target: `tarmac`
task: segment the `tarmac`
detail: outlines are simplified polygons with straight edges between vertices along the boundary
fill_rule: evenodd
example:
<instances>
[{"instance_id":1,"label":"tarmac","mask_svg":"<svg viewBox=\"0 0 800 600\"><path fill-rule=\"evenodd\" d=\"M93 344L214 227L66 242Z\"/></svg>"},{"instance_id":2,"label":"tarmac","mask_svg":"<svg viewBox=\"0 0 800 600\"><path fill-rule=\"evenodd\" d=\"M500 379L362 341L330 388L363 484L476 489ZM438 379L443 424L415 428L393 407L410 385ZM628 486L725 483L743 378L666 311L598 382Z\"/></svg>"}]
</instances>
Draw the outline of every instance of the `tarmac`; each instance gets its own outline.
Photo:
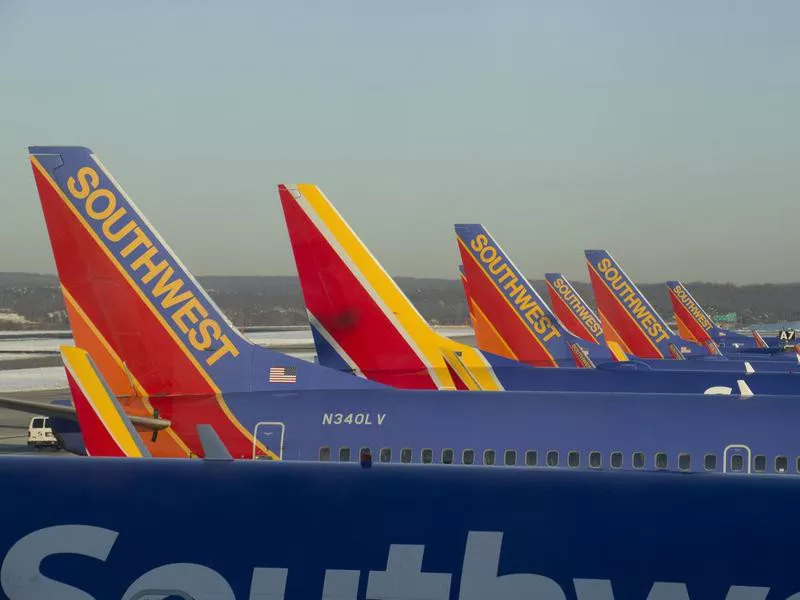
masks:
<instances>
[{"instance_id":1,"label":"tarmac","mask_svg":"<svg viewBox=\"0 0 800 600\"><path fill-rule=\"evenodd\" d=\"M51 455L58 454L66 456L72 456L67 452L48 449L39 450L28 448L27 443L28 428L32 414L0 407L0 454L44 454ZM69 389L52 390L17 392L10 392L4 395L11 397L42 402L43 404L47 404L55 400L69 398Z\"/></svg>"}]
</instances>

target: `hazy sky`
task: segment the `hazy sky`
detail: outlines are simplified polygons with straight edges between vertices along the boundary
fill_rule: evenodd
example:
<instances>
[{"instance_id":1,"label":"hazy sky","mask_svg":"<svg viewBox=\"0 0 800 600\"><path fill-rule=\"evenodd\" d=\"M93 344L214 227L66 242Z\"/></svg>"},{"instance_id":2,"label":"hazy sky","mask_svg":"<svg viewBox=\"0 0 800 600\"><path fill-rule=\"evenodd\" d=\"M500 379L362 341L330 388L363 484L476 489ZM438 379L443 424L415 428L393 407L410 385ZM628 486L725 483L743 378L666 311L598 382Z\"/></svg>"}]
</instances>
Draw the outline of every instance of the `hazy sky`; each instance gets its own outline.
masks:
<instances>
[{"instance_id":1,"label":"hazy sky","mask_svg":"<svg viewBox=\"0 0 800 600\"><path fill-rule=\"evenodd\" d=\"M75 144L91 146L182 259L197 274L291 274L295 273L276 190L278 182L317 182L391 274L455 278L458 261L452 223L483 222L530 278L560 269L578 281L587 279L582 249L606 246L639 282L679 278L743 283L800 281L800 3L791 1L468 2L464 1L262 2L0 0L0 271L55 272L27 157L27 144Z\"/></svg>"}]
</instances>

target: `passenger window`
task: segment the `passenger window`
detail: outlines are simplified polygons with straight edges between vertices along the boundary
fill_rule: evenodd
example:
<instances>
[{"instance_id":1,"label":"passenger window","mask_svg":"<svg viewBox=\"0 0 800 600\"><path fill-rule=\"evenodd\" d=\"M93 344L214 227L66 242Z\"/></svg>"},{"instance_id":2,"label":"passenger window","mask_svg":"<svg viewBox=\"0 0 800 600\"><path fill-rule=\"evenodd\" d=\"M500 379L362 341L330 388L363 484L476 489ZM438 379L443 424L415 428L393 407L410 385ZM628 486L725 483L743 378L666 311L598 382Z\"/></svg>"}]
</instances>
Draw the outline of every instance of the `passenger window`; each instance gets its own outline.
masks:
<instances>
[{"instance_id":1,"label":"passenger window","mask_svg":"<svg viewBox=\"0 0 800 600\"><path fill-rule=\"evenodd\" d=\"M578 451L570 451L568 454L568 467L578 467L580 464L580 455Z\"/></svg>"},{"instance_id":2,"label":"passenger window","mask_svg":"<svg viewBox=\"0 0 800 600\"><path fill-rule=\"evenodd\" d=\"M536 466L538 461L538 456L537 451L533 450L527 450L525 456L525 462L526 466ZM800 465L800 456L798 459Z\"/></svg>"},{"instance_id":3,"label":"passenger window","mask_svg":"<svg viewBox=\"0 0 800 600\"><path fill-rule=\"evenodd\" d=\"M715 454L706 454L704 458L704 466L705 470L710 471L714 471L717 467L717 458Z\"/></svg>"},{"instance_id":4,"label":"passenger window","mask_svg":"<svg viewBox=\"0 0 800 600\"><path fill-rule=\"evenodd\" d=\"M635 469L644 469L646 462L644 453L639 452L635 452L632 456L632 464Z\"/></svg>"},{"instance_id":5,"label":"passenger window","mask_svg":"<svg viewBox=\"0 0 800 600\"><path fill-rule=\"evenodd\" d=\"M753 462L753 468L755 472L766 472L766 459L765 455L755 455Z\"/></svg>"},{"instance_id":6,"label":"passenger window","mask_svg":"<svg viewBox=\"0 0 800 600\"><path fill-rule=\"evenodd\" d=\"M432 449L423 449L421 452L421 462L424 464L429 464L433 462L433 453Z\"/></svg>"},{"instance_id":7,"label":"passenger window","mask_svg":"<svg viewBox=\"0 0 800 600\"><path fill-rule=\"evenodd\" d=\"M796 470L799 474L800 472L800 457L799 455L796 459Z\"/></svg>"},{"instance_id":8,"label":"passenger window","mask_svg":"<svg viewBox=\"0 0 800 600\"><path fill-rule=\"evenodd\" d=\"M667 453L660 452L655 454L655 465L657 469L666 469L668 465Z\"/></svg>"},{"instance_id":9,"label":"passenger window","mask_svg":"<svg viewBox=\"0 0 800 600\"><path fill-rule=\"evenodd\" d=\"M442 452L442 464L453 464L454 460L454 449L444 449Z\"/></svg>"},{"instance_id":10,"label":"passenger window","mask_svg":"<svg viewBox=\"0 0 800 600\"><path fill-rule=\"evenodd\" d=\"M349 447L341 447L339 451L339 462L349 462L351 458L351 451Z\"/></svg>"},{"instance_id":11,"label":"passenger window","mask_svg":"<svg viewBox=\"0 0 800 600\"><path fill-rule=\"evenodd\" d=\"M785 456L777 456L775 460L775 468L776 472L781 473L786 473L788 470L788 458Z\"/></svg>"},{"instance_id":12,"label":"passenger window","mask_svg":"<svg viewBox=\"0 0 800 600\"><path fill-rule=\"evenodd\" d=\"M687 471L691 469L691 455L687 453L680 453L678 456L678 465L680 470Z\"/></svg>"},{"instance_id":13,"label":"passenger window","mask_svg":"<svg viewBox=\"0 0 800 600\"><path fill-rule=\"evenodd\" d=\"M465 449L462 454L462 463L466 465L470 465L474 464L474 460L475 454L474 450L470 449Z\"/></svg>"},{"instance_id":14,"label":"passenger window","mask_svg":"<svg viewBox=\"0 0 800 600\"><path fill-rule=\"evenodd\" d=\"M401 451L401 462L404 463L411 463L412 461L412 457L413 453L411 448L403 448Z\"/></svg>"},{"instance_id":15,"label":"passenger window","mask_svg":"<svg viewBox=\"0 0 800 600\"><path fill-rule=\"evenodd\" d=\"M559 458L558 451L552 450L547 452L546 457L546 462L547 466L552 467L557 467L559 464Z\"/></svg>"},{"instance_id":16,"label":"passenger window","mask_svg":"<svg viewBox=\"0 0 800 600\"><path fill-rule=\"evenodd\" d=\"M610 463L612 468L621 468L623 465L623 456L622 452L611 452Z\"/></svg>"},{"instance_id":17,"label":"passenger window","mask_svg":"<svg viewBox=\"0 0 800 600\"><path fill-rule=\"evenodd\" d=\"M594 451L589 454L589 466L592 468L601 468L601 456L600 452Z\"/></svg>"},{"instance_id":18,"label":"passenger window","mask_svg":"<svg viewBox=\"0 0 800 600\"><path fill-rule=\"evenodd\" d=\"M484 452L483 465L495 465L495 450L485 450Z\"/></svg>"},{"instance_id":19,"label":"passenger window","mask_svg":"<svg viewBox=\"0 0 800 600\"><path fill-rule=\"evenodd\" d=\"M359 460L360 460L364 459L368 454L371 458L371 452L370 448L366 447L361 447L359 453Z\"/></svg>"},{"instance_id":20,"label":"passenger window","mask_svg":"<svg viewBox=\"0 0 800 600\"><path fill-rule=\"evenodd\" d=\"M319 450L319 460L322 461L330 461L331 455L331 451L330 447L321 447Z\"/></svg>"},{"instance_id":21,"label":"passenger window","mask_svg":"<svg viewBox=\"0 0 800 600\"><path fill-rule=\"evenodd\" d=\"M517 458L515 450L506 450L504 456L504 464L507 466L512 466L516 465Z\"/></svg>"},{"instance_id":22,"label":"passenger window","mask_svg":"<svg viewBox=\"0 0 800 600\"><path fill-rule=\"evenodd\" d=\"M743 456L736 454L731 457L731 471L737 472L741 472L743 469Z\"/></svg>"},{"instance_id":23,"label":"passenger window","mask_svg":"<svg viewBox=\"0 0 800 600\"><path fill-rule=\"evenodd\" d=\"M381 448L380 453L380 462L385 463L390 463L392 460L392 453L391 448Z\"/></svg>"}]
</instances>

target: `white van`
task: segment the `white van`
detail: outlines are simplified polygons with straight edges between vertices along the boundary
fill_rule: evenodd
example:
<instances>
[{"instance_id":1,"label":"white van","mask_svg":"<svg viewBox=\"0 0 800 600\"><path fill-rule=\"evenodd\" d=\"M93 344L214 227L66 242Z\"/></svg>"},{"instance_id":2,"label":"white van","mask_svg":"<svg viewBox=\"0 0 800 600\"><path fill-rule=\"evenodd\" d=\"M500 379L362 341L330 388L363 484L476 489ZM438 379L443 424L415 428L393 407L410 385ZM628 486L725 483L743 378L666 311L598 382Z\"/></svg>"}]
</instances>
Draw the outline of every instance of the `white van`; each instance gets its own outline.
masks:
<instances>
[{"instance_id":1,"label":"white van","mask_svg":"<svg viewBox=\"0 0 800 600\"><path fill-rule=\"evenodd\" d=\"M44 416L36 416L31 419L28 430L28 436L27 445L39 448L48 447L59 448L59 443L54 435L51 427L49 418Z\"/></svg>"}]
</instances>

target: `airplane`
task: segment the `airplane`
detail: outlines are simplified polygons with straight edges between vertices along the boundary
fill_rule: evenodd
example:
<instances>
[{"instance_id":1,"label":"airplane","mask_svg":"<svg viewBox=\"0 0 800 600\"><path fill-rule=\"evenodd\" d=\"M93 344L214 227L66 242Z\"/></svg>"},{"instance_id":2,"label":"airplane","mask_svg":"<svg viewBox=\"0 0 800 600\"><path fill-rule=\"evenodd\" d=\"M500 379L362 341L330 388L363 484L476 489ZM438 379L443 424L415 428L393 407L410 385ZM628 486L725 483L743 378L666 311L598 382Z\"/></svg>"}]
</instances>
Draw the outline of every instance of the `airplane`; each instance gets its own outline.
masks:
<instances>
[{"instance_id":1,"label":"airplane","mask_svg":"<svg viewBox=\"0 0 800 600\"><path fill-rule=\"evenodd\" d=\"M760 360L762 365L771 361L781 363L797 363L797 355L786 352L775 354L769 349L755 348L723 353L713 339L707 339L700 343L684 340L673 332L614 258L605 250L586 250L585 254L591 282L606 338L619 344L627 353L645 358L668 359L707 359L735 358L741 360Z\"/></svg>"},{"instance_id":2,"label":"airplane","mask_svg":"<svg viewBox=\"0 0 800 600\"><path fill-rule=\"evenodd\" d=\"M349 577L337 581L336 576L342 572L323 567L317 570L317 580L305 575L289 579L287 567L267 567L255 561L265 560L263 547L274 548L276 544L256 544L241 555L232 556L226 544L187 543L185 531L180 535L164 535L158 545L157 557L164 565L154 566L147 561L142 564L141 556L153 556L151 537L139 535L143 528L137 520L155 510L166 527L181 527L180 518L199 518L204 522L218 522L204 520L196 501L189 511L180 501L194 486L219 487L235 494L233 487L241 480L247 478L247 493L261 497L256 488L261 481L269 481L270 485L278 483L269 478L277 476L265 462L259 465L263 469L261 473L236 471L230 456L208 425L200 425L197 429L208 428L209 440L204 442L206 461L223 461L198 473L185 467L187 461L149 460L139 468L132 470L130 461L111 460L113 472L105 472L93 477L86 471L97 472L95 465L108 464L109 460L99 459L71 461L79 464L77 480L82 482L78 493L90 501L72 502L70 497L54 506L67 508L63 511L41 510L27 502L22 503L9 520L16 529L24 522L23 531L8 532L9 527L0 520L0 586L9 598L72 597L76 589L90 593L98 593L103 598L117 597L127 585L123 598L163 596L167 591L175 597L206 598L240 597L249 590L250 597L285 598L287 591L306 598L319 592L321 598L357 598L361 576L360 571L349 571ZM659 497L676 501L684 483L693 484L716 480L715 489L721 480L712 476L700 479L680 477L673 474L658 474L658 480L640 482L653 476L638 473L635 477L644 487L638 490L632 485L632 475L623 480L615 473L581 475L565 470L491 469L487 467L474 467L468 475L470 482L458 489L454 507L445 502L436 502L436 506L447 506L446 519L436 518L434 526L428 526L425 532L446 532L454 520L472 519L485 510L487 514L480 517L480 531L467 531L464 561L460 566L456 561L453 570L455 575L459 566L464 567L460 579L461 597L466 594L487 594L491 597L507 597L502 594L531 593L530 582L543 580L539 574L517 590L510 590L500 582L511 580L497 577L501 547L507 560L514 534L518 532L520 542L527 536L518 530L523 523L535 524L530 515L541 508L538 504L543 496L559 496L560 502L551 507L569 512L571 503L565 501L564 490L569 489L577 493L578 489L583 489L582 500L591 502L596 510L600 507L594 502L593 494L600 490L595 484L598 476L615 478L611 486L599 493L607 498L613 497L615 510L621 510L620 503L634 497L639 503L634 505L635 509L642 510L642 490L653 491L653 486L664 482L664 477L674 478L668 485L669 491L660 492ZM367 506L376 506L375 493L389 493L392 485L402 486L402 493L394 496L404 498L399 510L392 510L394 524L399 516L418 522L432 516L425 500L421 498L419 503L408 503L419 488L430 498L432 494L441 499L443 494L456 493L453 483L463 483L464 477L454 482L451 474L465 473L449 467L444 474L434 466L428 467L400 465L376 465L373 471L371 454L362 450L360 457L361 473L349 478L355 465L327 465L329 471L315 470L312 465L295 463L291 479L279 485L281 490L295 486L305 486L297 493L293 507L297 507L297 500L308 498L312 502L321 502L316 496L324 494L323 510L330 509L330 494L324 491L325 479L336 476L337 498L344 502L345 510L362 505L366 496L372 499ZM106 385L88 353L79 348L64 347L60 350L67 370L70 388L91 455L150 459L150 454L140 441L127 416ZM57 485L52 476L40 477L23 463L15 470L16 465L4 464L5 459L0 459L0 471L6 484L12 485L13 478L8 476L9 472L32 478L34 485L29 481L19 481L19 489L25 489L33 499L47 497L46 490L39 491L34 488L41 479ZM74 569L62 581L59 562L70 564L64 555L91 556L108 565L107 569L91 571L91 578L76 578ZM125 491L130 491L121 498L135 498L136 485L142 490L158 485L159 494L155 494L155 504L148 499L147 510L141 510L141 502L129 508L107 497L109 490L119 490L121 484ZM495 587L470 577L467 569L468 557L490 547L498 554L489 563L487 578ZM320 515L320 506L310 512L321 517L320 523L305 531L315 531L314 547L318 547L320 538L326 537L333 523L339 523L344 512L333 509L336 519ZM516 519L500 526L498 531L486 532L487 526L500 513L507 518L510 505L524 507L525 519ZM377 537L386 533L375 531L373 521L361 509L354 525L361 535ZM95 540L102 531L107 532L108 551L94 552L81 544L74 544L75 538ZM701 527L692 527L695 534L704 537L716 537L717 523L704 518ZM219 570L223 562L216 556L224 547L225 557L237 566L227 573L227 564L223 574L202 564L212 564ZM387 571L396 562L392 559L409 546L388 543ZM784 485L773 490L769 504L774 509L780 505L773 498L792 494L792 487ZM479 498L483 489L489 487L495 491L491 499L504 510L489 510L493 505ZM755 482L762 488L775 488L774 484L776 480L762 479L748 481L747 490L753 490ZM289 567L308 568L308 561L301 552L289 550L289 557L304 557ZM586 581L571 580L580 599L591 590L585 587ZM675 583L654 582L651 594L663 592ZM752 495L743 495L739 489L734 492L739 501L746 501L751 509L755 506ZM248 529L252 534L263 520L258 520L254 524L245 511L236 511L247 519ZM709 500L709 487L702 485L692 493ZM391 592L392 597L403 597L414 590L408 589L404 591L395 585ZM626 581L615 578L612 586L618 594L625 589ZM659 537L658 548L672 555L684 553L665 548L665 538ZM87 520L72 507L90 507L91 519ZM237 526L236 516L227 515L224 521L228 529ZM382 590L367 587L367 597L383 597ZM363 489L377 475L381 480L373 491ZM424 545L417 544L420 568L424 552ZM88 494L84 485L85 481L98 486ZM283 544L281 557L275 555L274 559L286 559L287 544ZM383 511L389 507L388 498L378 500ZM53 463L46 468L57 472L61 470L61 464ZM726 517L722 517L720 523L726 532L730 530ZM39 566L46 559L48 564L47 575L43 574ZM297 539L297 530L285 535L287 541ZM551 494L541 495L541 485L550 486ZM111 555L111 551L118 538L125 541ZM509 504L504 495L513 491L515 501ZM136 565L136 572L132 575L125 571L132 563ZM211 502L207 491L195 496ZM491 473L504 473L504 478L486 477ZM75 487L67 485L62 493L71 494ZM270 523L268 531L271 537L278 535ZM175 494L170 494L167 488L171 485L177 485ZM372 587L374 576L370 571L367 585ZM743 481L739 478L725 478L725 482ZM613 582L608 580L602 583L610 590ZM258 539L262 536L256 531L249 539ZM121 514L126 516L117 523L114 517ZM696 501L691 503L695 515L698 508ZM352 525L346 538L353 539ZM523 554L530 559L531 550L524 550ZM622 541L619 536L615 536L615 546ZM243 563L247 566L245 575L241 575ZM558 481L553 481L550 473L557 474ZM277 576L273 580L265 576L270 573ZM603 512L607 519L613 520L611 514ZM193 556L191 563L187 564L187 555ZM198 548L204 557L201 561L198 557ZM162 479L157 478L161 470L165 473ZM593 578L592 585L598 586L598 580ZM402 580L410 581L406 572ZM102 509L109 506L113 509L107 512ZM537 480L543 473L545 481ZM646 509L650 510L653 506L648 502ZM631 512L625 511L625 516L630 518ZM197 527L189 527L189 531L196 531ZM583 535L590 535L582 527ZM642 545L636 545L637 551L642 549ZM165 558L165 553L176 558ZM304 523L308 526L308 519L304 517ZM76 572L86 573L88 568ZM565 521L576 522L572 517ZM166 560L179 561L167 564ZM143 475L136 480L136 473ZM519 580L520 574L511 579ZM223 481L217 481L223 473ZM242 543L234 545L238 550ZM443 593L437 597L449 597ZM383 473L384 468L393 470ZM324 579L318 575L325 572ZM575 481L578 476L584 481ZM541 535L541 524L537 530ZM430 556L426 561L430 567ZM187 486L187 480L193 483Z\"/></svg>"},{"instance_id":3,"label":"airplane","mask_svg":"<svg viewBox=\"0 0 800 600\"><path fill-rule=\"evenodd\" d=\"M767 349L772 348L771 352L781 352L785 351L776 338L772 347L754 330L752 336L747 336L734 331L728 331L717 326L705 310L694 298L687 288L679 281L666 281L670 300L672 304L680 336L684 339L700 343L710 340L714 341L719 347L729 351L741 350L750 352L755 349Z\"/></svg>"},{"instance_id":4,"label":"airplane","mask_svg":"<svg viewBox=\"0 0 800 600\"><path fill-rule=\"evenodd\" d=\"M278 188L320 364L403 389L442 389L552 391L651 391L701 394L709 390L735 390L743 385L744 364L732 365L728 373L710 375L697 369L674 377L644 365L640 373L616 372L610 364L601 370L592 369L595 356L612 363L613 354L600 345L587 355L577 346L583 341L564 330L534 291L517 298L525 307L516 313L509 302L498 294L497 304L487 307L481 302L470 302L479 350L446 338L433 330L328 199L316 185L303 184ZM798 394L800 387L794 378L764 376L756 388L754 380L746 383L758 394ZM497 318L519 324L526 312L537 315L536 324L521 328L518 345L495 327ZM463 256L469 289L483 284L472 271L475 259ZM530 368L542 366L588 367L584 373L574 373ZM515 282L522 277L511 265L508 270ZM520 281L513 289L520 290L528 283ZM621 352L616 359L627 360Z\"/></svg>"},{"instance_id":5,"label":"airplane","mask_svg":"<svg viewBox=\"0 0 800 600\"><path fill-rule=\"evenodd\" d=\"M407 463L565 465L580 469L661 470L672 467L687 471L748 472L789 471L800 446L791 426L800 403L792 396L751 395L745 387L728 396L692 394L419 391L401 390L293 358L247 342L234 328L89 149L77 147L31 147L32 166L77 347L87 351L125 412L144 420L136 429L152 456L205 456L197 425L211 425L232 457L351 462L365 448L373 449L380 462ZM167 428L154 429L167 420Z\"/></svg>"},{"instance_id":6,"label":"airplane","mask_svg":"<svg viewBox=\"0 0 800 600\"><path fill-rule=\"evenodd\" d=\"M469 600L535 598L554 600L611 600L615 598L764 600L796 598L800 580L790 561L800 552L800 522L787 517L776 527L776 515L791 515L800 501L800 477L688 476L676 473L631 474L479 467L469 469L359 463L342 464L113 458L67 459L55 457L0 456L0 479L8 491L0 518L0 590L9 600L188 598L196 600L393 599Z\"/></svg>"},{"instance_id":7,"label":"airplane","mask_svg":"<svg viewBox=\"0 0 800 600\"><path fill-rule=\"evenodd\" d=\"M377 389L378 385L252 344L237 331L136 207L90 149L78 147L30 147L32 168L53 251L75 344L90 353L105 381L131 418L153 456L187 456L201 452L195 424L210 424L236 457L275 456L258 437L273 436L277 426L265 425L255 433L256 422L245 428L221 394L253 397L262 393L304 390ZM64 436L78 434L64 444L79 451L80 437L72 407L36 405L36 411L63 419L58 428ZM5 398L2 405L13 408L12 399Z\"/></svg>"},{"instance_id":8,"label":"airplane","mask_svg":"<svg viewBox=\"0 0 800 600\"><path fill-rule=\"evenodd\" d=\"M142 442L129 419L109 388L88 353L83 349L72 347L61 347L61 354L66 368L69 385L86 446L87 454L91 456L140 458L152 456ZM232 458L212 427L200 423L197 427L205 459L228 460ZM656 453L654 465L656 469L690 469L691 455L679 454L677 464L669 465L669 457L663 453ZM733 473L749 468L751 457L742 447L731 451L730 457ZM579 451L571 451L566 454L567 465L574 468L580 466L581 457ZM603 457L596 452L588 454L588 467L594 469L602 467ZM644 453L634 453L631 464L634 469L644 469L647 459ZM544 464L550 467L559 465L558 451L550 450L544 457ZM621 468L625 458L618 452L611 454L609 466L613 469ZM503 456L503 464L508 466L517 465L516 452L506 450ZM528 466L535 466L539 462L536 451L527 450L524 463ZM704 459L704 468L711 471L716 468L716 456L706 455ZM454 449L450 451L450 459L446 459L447 450L442 450L442 464L452 464L459 461L455 456ZM391 449L380 448L380 462L391 462ZM766 456L752 460L753 468L766 469ZM788 457L784 457L780 466L776 457L775 469L785 473L788 469ZM496 464L497 457L490 458L485 451L482 461L486 465ZM371 449L361 446L359 457L363 462L365 454L371 456ZM341 446L338 460L348 462L350 458L350 449L345 450L348 456L344 459ZM475 457L466 462L467 454L463 453L460 460L463 464L474 464ZM403 458L403 449L400 461L411 462L409 457ZM424 449L421 454L422 463L426 461ZM428 453L429 462L434 462L433 455ZM797 460L797 466L800 470L800 455ZM746 455L748 467L743 462ZM510 452L515 456L511 461Z\"/></svg>"},{"instance_id":9,"label":"airplane","mask_svg":"<svg viewBox=\"0 0 800 600\"><path fill-rule=\"evenodd\" d=\"M755 373L763 363L758 361L756 370L750 362L729 360L716 362L676 361L630 358L612 341L606 340L610 347L590 342L578 337L565 327L484 226L477 224L460 224L455 226L458 245L464 267L462 281L473 315L476 339L479 349L494 352L530 365L570 367L584 357L588 366L595 366L602 370L646 370L680 372L691 371L695 374L678 376L652 375L646 380L659 391L691 391L691 388L677 387L689 379L699 382L710 376L709 372L728 372L731 379L727 385L733 385L742 372ZM797 381L787 373L772 372L768 369L758 377L779 387L769 387L769 393L796 393ZM582 379L609 377L595 373L572 376L565 390ZM602 389L625 389L606 384ZM706 375L699 375L696 371L705 371ZM624 379L623 383L630 384L631 379Z\"/></svg>"},{"instance_id":10,"label":"airplane","mask_svg":"<svg viewBox=\"0 0 800 600\"><path fill-rule=\"evenodd\" d=\"M545 279L553 311L558 319L572 332L580 337L586 342L603 345L606 343L600 319L563 274L559 273L545 273Z\"/></svg>"},{"instance_id":11,"label":"airplane","mask_svg":"<svg viewBox=\"0 0 800 600\"><path fill-rule=\"evenodd\" d=\"M727 444L719 457L717 452L692 452L681 421L686 419L684 400L697 401L694 396L658 394L658 400L668 400L646 415L635 415L627 423L623 414L629 407L619 406L619 400L631 394L596 395L591 414L572 419L570 413L584 411L585 394L561 394L562 410L552 411L547 408L559 394L512 395L515 401L488 412L511 410L510 418L494 419L479 411L480 423L496 433L481 439L496 437L504 450L465 448L400 448L399 456L392 453L405 440L418 435L445 443L470 438L470 417L475 406L492 409L486 399L487 393L442 392L433 394L445 400L440 409L421 413L431 423L420 427L414 423L419 405L407 399L420 394L404 391L406 399L377 397L368 403L363 413L322 413L322 425L344 425L331 435L326 430L309 440L285 436L285 429L281 428L280 459L350 462L357 456L361 461L375 449L381 463L412 463L454 465L492 465L607 470L712 472L733 473L789 473L791 455L769 453L769 449L789 447L782 432L777 432L778 444L769 445L760 440L757 449L764 449L766 453L754 454L750 443ZM148 458L152 456L137 436L132 424L87 352L83 349L65 347L61 350L88 456ZM755 423L749 415L754 411L743 410L738 417L729 417L710 438L732 436L744 441L753 433L745 430L760 427L767 432L769 417ZM231 455L210 425L195 423L204 458L231 460ZM581 450L581 442L588 442L588 446L621 448L627 445L605 428L609 423L622 423L636 428L641 434L626 437L631 447L643 448L629 455L617 449L606 456L601 450ZM296 399L288 403L295 411L281 410L291 418L281 424L298 431L314 428L304 412L307 408ZM520 427L529 402L540 402L536 414L547 434L535 427ZM536 439L549 449L541 452L526 445L524 453L513 448L513 439L527 439L526 431L534 431ZM685 452L652 451L666 446L658 441L680 439ZM648 431L647 424L651 418L659 423L659 435ZM365 426L369 431L346 432L346 425ZM598 424L604 429L599 436L590 430ZM457 435L437 433L451 427ZM465 400L485 396L476 405ZM317 455L315 442L333 444L320 447ZM795 471L800 473L799 454L795 461ZM572 428L578 429L567 434L557 432ZM453 417L463 409L465 418ZM348 445L356 437L360 445ZM325 409L325 401L315 403ZM796 406L797 397L788 399Z\"/></svg>"}]
</instances>

